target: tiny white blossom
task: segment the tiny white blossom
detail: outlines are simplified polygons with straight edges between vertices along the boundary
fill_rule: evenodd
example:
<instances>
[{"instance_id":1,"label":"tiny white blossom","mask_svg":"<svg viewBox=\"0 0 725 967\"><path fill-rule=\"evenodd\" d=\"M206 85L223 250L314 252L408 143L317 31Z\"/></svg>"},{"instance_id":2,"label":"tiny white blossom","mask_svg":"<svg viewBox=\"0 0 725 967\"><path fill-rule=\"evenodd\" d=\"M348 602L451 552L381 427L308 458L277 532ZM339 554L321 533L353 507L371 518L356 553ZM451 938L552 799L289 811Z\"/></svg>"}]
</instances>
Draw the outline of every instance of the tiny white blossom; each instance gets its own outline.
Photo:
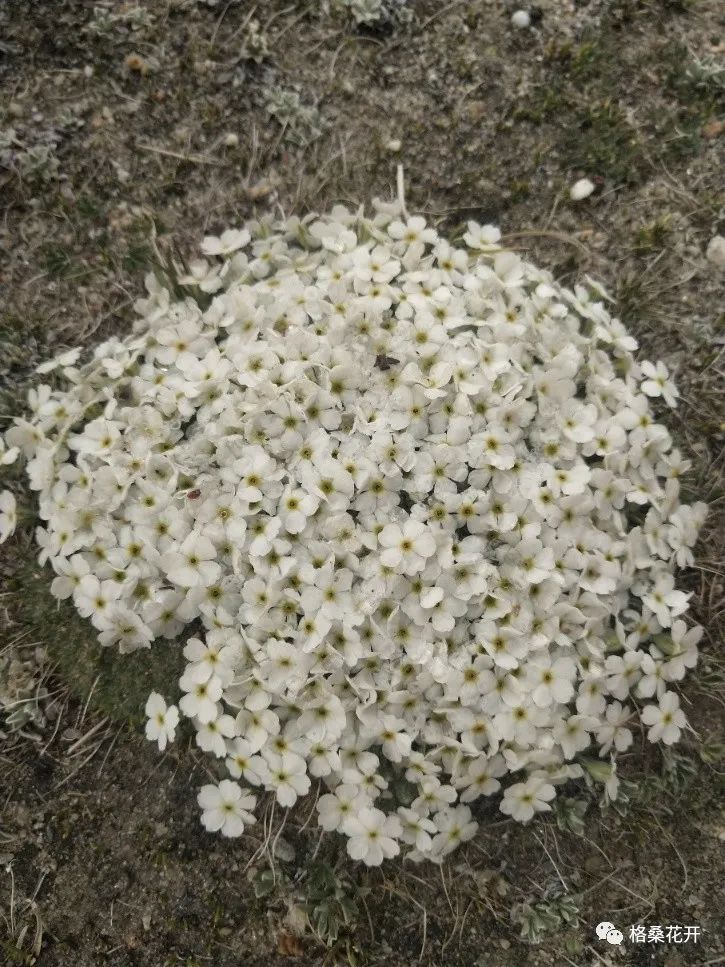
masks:
<instances>
[{"instance_id":1,"label":"tiny white blossom","mask_svg":"<svg viewBox=\"0 0 725 967\"><path fill-rule=\"evenodd\" d=\"M500 806L502 812L521 822L529 822L537 812L551 810L550 802L556 796L554 787L541 778L532 776L523 783L517 783L507 788Z\"/></svg>"},{"instance_id":2,"label":"tiny white blossom","mask_svg":"<svg viewBox=\"0 0 725 967\"><path fill-rule=\"evenodd\" d=\"M676 588L676 569L691 566L706 506L682 503L681 477L690 468L653 410L679 401L667 366L636 359L637 343L611 311L612 298L588 276L569 289L504 245L498 227L469 222L461 241L450 242L422 217L378 201L372 214L337 206L325 216L265 217L207 238L182 275L183 298L149 275L136 326L89 349L73 348L39 368L54 377L28 391L27 408L0 437L0 465L23 464L37 507L38 563L52 566L51 592L90 621L101 644L124 652L165 646L156 639L174 640L184 657L176 709L155 693L149 698L147 733L162 748L173 738L180 714L186 716L198 747L232 778L201 789L204 826L234 837L254 820L255 801L233 779L267 790L285 810L323 784L315 815L323 831L347 836L349 855L373 866L401 851L414 860L439 861L476 832L467 803L494 796L504 813L523 823L550 809L556 785L598 771L609 799L617 795L617 758L631 747L637 723L645 723L652 741L675 742L686 722L672 688L697 662L701 630L685 622L691 595ZM11 493L0 495L0 539L11 535L17 512ZM582 178L571 197L589 197L595 184Z\"/></svg>"},{"instance_id":3,"label":"tiny white blossom","mask_svg":"<svg viewBox=\"0 0 725 967\"><path fill-rule=\"evenodd\" d=\"M247 229L228 229L223 232L220 237L209 236L204 239L201 246L203 252L208 255L228 255L247 245L252 237Z\"/></svg>"},{"instance_id":4,"label":"tiny white blossom","mask_svg":"<svg viewBox=\"0 0 725 967\"><path fill-rule=\"evenodd\" d=\"M687 722L685 715L680 708L679 696L673 692L666 692L659 698L659 705L646 705L642 712L642 721L649 727L647 735L650 742L660 741L667 745L673 744L679 739L682 729L686 726Z\"/></svg>"},{"instance_id":5,"label":"tiny white blossom","mask_svg":"<svg viewBox=\"0 0 725 967\"><path fill-rule=\"evenodd\" d=\"M0 493L0 543L5 542L15 531L17 524L17 516L16 501L14 495L9 491L4 491Z\"/></svg>"},{"instance_id":6,"label":"tiny white blossom","mask_svg":"<svg viewBox=\"0 0 725 967\"><path fill-rule=\"evenodd\" d=\"M402 827L399 819L394 816L387 816L377 808L366 807L359 810L358 814L345 820L343 824L343 830L348 839L347 850L352 859L363 861L367 866L379 866L385 858L390 858L398 854L400 850L397 840L402 836Z\"/></svg>"},{"instance_id":7,"label":"tiny white blossom","mask_svg":"<svg viewBox=\"0 0 725 967\"><path fill-rule=\"evenodd\" d=\"M241 836L246 826L253 825L256 821L252 811L256 804L256 797L252 795L244 795L240 785L230 780L223 780L217 785L208 784L202 787L198 794L198 801L202 811L202 822L206 830L213 832L219 831L223 836L231 838Z\"/></svg>"},{"instance_id":8,"label":"tiny white blossom","mask_svg":"<svg viewBox=\"0 0 725 967\"><path fill-rule=\"evenodd\" d=\"M157 742L160 751L164 750L168 742L173 742L175 738L175 731L179 721L179 712L175 705L167 706L165 699L158 693L152 692L146 703L145 712L148 719L145 730L146 736L149 740Z\"/></svg>"}]
</instances>

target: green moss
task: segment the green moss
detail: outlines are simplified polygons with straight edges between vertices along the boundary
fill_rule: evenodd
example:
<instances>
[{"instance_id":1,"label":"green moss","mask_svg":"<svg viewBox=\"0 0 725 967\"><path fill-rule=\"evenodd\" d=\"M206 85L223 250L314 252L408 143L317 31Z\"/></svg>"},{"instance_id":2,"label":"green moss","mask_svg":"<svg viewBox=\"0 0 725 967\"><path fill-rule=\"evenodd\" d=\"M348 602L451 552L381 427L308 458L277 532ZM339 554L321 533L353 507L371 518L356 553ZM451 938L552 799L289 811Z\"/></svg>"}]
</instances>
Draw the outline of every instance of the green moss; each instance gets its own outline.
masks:
<instances>
[{"instance_id":1,"label":"green moss","mask_svg":"<svg viewBox=\"0 0 725 967\"><path fill-rule=\"evenodd\" d=\"M514 180L509 183L510 201L514 203L527 199L531 194L531 187L529 182L524 180Z\"/></svg>"},{"instance_id":2,"label":"green moss","mask_svg":"<svg viewBox=\"0 0 725 967\"><path fill-rule=\"evenodd\" d=\"M555 41L550 44L545 53L545 62L549 65L559 74L580 81L586 81L601 77L603 72L607 70L612 58L612 52L604 41L603 35L599 34L589 37L579 44L568 41L561 42Z\"/></svg>"},{"instance_id":3,"label":"green moss","mask_svg":"<svg viewBox=\"0 0 725 967\"><path fill-rule=\"evenodd\" d=\"M181 643L157 639L151 648L125 655L120 655L115 648L104 648L99 645L92 624L80 617L70 603L57 601L48 591L53 572L30 563L21 567L7 583L7 590L13 595L16 606L15 618L29 633L33 640L46 647L57 677L78 701L84 702L92 691L91 707L115 721L129 721L136 724L143 720L143 709L149 693L155 690L167 695L174 690L184 665Z\"/></svg>"},{"instance_id":4,"label":"green moss","mask_svg":"<svg viewBox=\"0 0 725 967\"><path fill-rule=\"evenodd\" d=\"M634 184L641 179L645 162L642 143L637 131L630 123L620 105L611 98L589 104L576 115L576 121L569 136L565 135L561 143L561 152L568 167L582 170L587 173L605 176L618 183Z\"/></svg>"},{"instance_id":5,"label":"green moss","mask_svg":"<svg viewBox=\"0 0 725 967\"><path fill-rule=\"evenodd\" d=\"M70 274L73 266L72 260L68 250L64 247L55 243L50 242L43 245L41 249L41 258L42 264L46 272L53 278L61 278Z\"/></svg>"}]
</instances>

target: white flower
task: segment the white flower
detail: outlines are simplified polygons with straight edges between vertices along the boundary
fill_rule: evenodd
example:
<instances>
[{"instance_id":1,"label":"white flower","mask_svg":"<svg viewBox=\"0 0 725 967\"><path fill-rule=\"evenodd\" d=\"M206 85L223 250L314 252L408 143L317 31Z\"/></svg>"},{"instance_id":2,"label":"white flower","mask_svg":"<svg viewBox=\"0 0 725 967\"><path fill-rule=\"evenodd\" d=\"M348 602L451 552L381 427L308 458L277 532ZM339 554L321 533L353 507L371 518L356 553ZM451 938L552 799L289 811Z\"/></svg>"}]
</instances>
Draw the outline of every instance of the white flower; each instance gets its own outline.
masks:
<instances>
[{"instance_id":1,"label":"white flower","mask_svg":"<svg viewBox=\"0 0 725 967\"><path fill-rule=\"evenodd\" d=\"M643 602L652 610L663 627L670 627L673 617L681 615L686 609L688 605L689 594L674 589L674 577L668 573L662 573L657 579L652 589L641 597Z\"/></svg>"},{"instance_id":2,"label":"white flower","mask_svg":"<svg viewBox=\"0 0 725 967\"><path fill-rule=\"evenodd\" d=\"M177 701L202 750L232 777L271 792L286 809L323 780L317 815L322 829L348 835L351 854L373 864L402 850L413 859L438 862L476 829L465 803L503 793L503 811L523 822L548 809L557 784L582 774L576 758L594 742L607 792L616 795L616 758L631 746L637 720L663 741L675 741L684 722L667 690L695 665L700 631L683 620L691 597L675 588L676 568L690 566L706 507L682 505L679 477L689 468L651 408L659 397L672 406L678 399L666 367L636 360L637 343L611 313L611 297L588 277L570 291L502 245L499 229L470 222L462 242L454 244L394 201L368 213L337 207L326 216L280 220L269 216L203 240L203 255L187 268L185 299L149 278L138 325L90 350L83 366L78 348L42 367L54 380L30 390L26 418L18 417L0 440L0 465L19 458L37 498L38 561L53 568L51 591L91 621L101 643L124 652L177 640L185 662ZM203 792L205 825L239 835L255 807L235 782ZM163 746L173 734L179 714L153 695L147 733ZM13 530L14 501L0 497L0 538Z\"/></svg>"},{"instance_id":3,"label":"white flower","mask_svg":"<svg viewBox=\"0 0 725 967\"><path fill-rule=\"evenodd\" d=\"M204 254L221 256L230 254L247 245L252 237L247 229L228 229L223 232L220 237L208 236L204 238L201 247Z\"/></svg>"},{"instance_id":4,"label":"white flower","mask_svg":"<svg viewBox=\"0 0 725 967\"><path fill-rule=\"evenodd\" d=\"M145 712L148 719L145 730L147 739L157 742L160 751L164 750L168 742L173 742L175 738L175 731L179 721L179 712L175 705L167 706L165 699L158 693L152 692L146 703Z\"/></svg>"},{"instance_id":5,"label":"white flower","mask_svg":"<svg viewBox=\"0 0 725 967\"><path fill-rule=\"evenodd\" d=\"M308 518L314 514L319 504L318 499L299 488L295 489L287 488L281 496L278 511L283 526L289 533L297 534L304 530Z\"/></svg>"},{"instance_id":6,"label":"white flower","mask_svg":"<svg viewBox=\"0 0 725 967\"><path fill-rule=\"evenodd\" d=\"M654 365L646 361L641 364L642 373L647 377L641 384L642 391L652 397L662 396L670 407L674 407L679 394L674 384L670 379L667 367L661 361Z\"/></svg>"},{"instance_id":7,"label":"white flower","mask_svg":"<svg viewBox=\"0 0 725 967\"><path fill-rule=\"evenodd\" d=\"M553 738L558 742L566 759L573 759L576 754L588 747L591 741L590 732L597 726L597 720L592 716L575 714L556 724L552 731Z\"/></svg>"},{"instance_id":8,"label":"white flower","mask_svg":"<svg viewBox=\"0 0 725 967\"><path fill-rule=\"evenodd\" d=\"M387 816L379 809L372 807L366 807L359 810L356 815L344 820L343 831L348 838L347 850L352 859L363 861L367 866L379 866L385 858L396 856L400 850L397 840L403 835L400 820L395 816Z\"/></svg>"},{"instance_id":9,"label":"white flower","mask_svg":"<svg viewBox=\"0 0 725 967\"><path fill-rule=\"evenodd\" d=\"M668 746L678 741L682 729L686 726L687 722L685 715L679 707L680 703L679 696L673 692L666 692L659 698L659 705L646 705L642 711L641 716L644 724L650 726L647 734L649 741L654 742L661 741Z\"/></svg>"},{"instance_id":10,"label":"white flower","mask_svg":"<svg viewBox=\"0 0 725 967\"><path fill-rule=\"evenodd\" d=\"M388 232L392 238L401 240L407 245L412 245L416 243L433 243L437 237L435 231L426 227L425 219L418 216L412 216L406 223L396 220L390 223L388 227Z\"/></svg>"},{"instance_id":11,"label":"white flower","mask_svg":"<svg viewBox=\"0 0 725 967\"><path fill-rule=\"evenodd\" d=\"M261 778L265 771L263 760L255 754L252 746L248 741L242 738L236 737L226 746L228 758L226 760L226 765L233 778L243 778L251 784L256 785L261 784Z\"/></svg>"},{"instance_id":12,"label":"white flower","mask_svg":"<svg viewBox=\"0 0 725 967\"><path fill-rule=\"evenodd\" d=\"M218 702L222 695L222 684L218 676L212 676L207 680L199 681L197 676L187 671L180 680L179 685L186 693L179 702L179 706L184 715L190 718L197 718L201 724L205 724L217 718L219 713Z\"/></svg>"},{"instance_id":13,"label":"white flower","mask_svg":"<svg viewBox=\"0 0 725 967\"><path fill-rule=\"evenodd\" d=\"M320 826L327 831L339 830L347 820L358 815L361 809L369 807L369 801L358 786L346 783L340 783L333 792L321 796L317 803Z\"/></svg>"},{"instance_id":14,"label":"white flower","mask_svg":"<svg viewBox=\"0 0 725 967\"><path fill-rule=\"evenodd\" d=\"M380 743L383 753L390 761L399 762L410 753L412 741L410 736L406 730L404 721L391 715L382 715L379 720L374 726L367 730L367 734L376 738Z\"/></svg>"},{"instance_id":15,"label":"white flower","mask_svg":"<svg viewBox=\"0 0 725 967\"><path fill-rule=\"evenodd\" d=\"M632 710L618 702L614 702L606 709L606 723L599 727L596 734L596 739L600 746L600 756L606 756L613 745L619 753L624 751L633 743L633 735L630 729L625 727L632 717Z\"/></svg>"},{"instance_id":16,"label":"white flower","mask_svg":"<svg viewBox=\"0 0 725 967\"><path fill-rule=\"evenodd\" d=\"M220 577L221 569L216 561L217 551L212 542L206 536L191 532L177 547L166 552L160 560L169 580L183 587L207 586L212 584Z\"/></svg>"},{"instance_id":17,"label":"white flower","mask_svg":"<svg viewBox=\"0 0 725 967\"><path fill-rule=\"evenodd\" d=\"M118 603L114 603L106 610L101 631L98 637L100 642L104 647L116 644L122 654L131 652L141 648L150 648L153 637L152 631L134 611Z\"/></svg>"},{"instance_id":18,"label":"white flower","mask_svg":"<svg viewBox=\"0 0 725 967\"><path fill-rule=\"evenodd\" d=\"M81 579L90 573L90 566L87 560L80 554L75 554L69 558L58 557L53 560L53 566L58 576L53 581L51 585L51 593L60 600L70 597L80 585Z\"/></svg>"},{"instance_id":19,"label":"white flower","mask_svg":"<svg viewBox=\"0 0 725 967\"><path fill-rule=\"evenodd\" d=\"M480 757L472 761L465 774L456 785L464 790L460 797L462 803L466 803L472 801L482 795L492 795L500 789L501 785L498 779L507 772L505 762L501 756L497 755L489 758L481 754Z\"/></svg>"},{"instance_id":20,"label":"white flower","mask_svg":"<svg viewBox=\"0 0 725 967\"><path fill-rule=\"evenodd\" d=\"M4 542L14 533L17 523L17 516L16 501L14 495L9 491L2 491L0 494L0 543Z\"/></svg>"},{"instance_id":21,"label":"white flower","mask_svg":"<svg viewBox=\"0 0 725 967\"><path fill-rule=\"evenodd\" d=\"M380 544L384 549L380 556L382 563L386 566L407 574L413 574L422 570L427 559L435 553L436 547L435 539L431 530L421 522L410 520L402 526L391 524L385 526L379 537Z\"/></svg>"},{"instance_id":22,"label":"white flower","mask_svg":"<svg viewBox=\"0 0 725 967\"><path fill-rule=\"evenodd\" d=\"M224 837L236 837L241 836L246 826L253 825L256 821L252 811L256 804L256 797L252 795L244 795L240 785L230 780L223 780L217 785L208 784L202 787L198 794L198 803L202 810L202 823L209 832L220 831Z\"/></svg>"},{"instance_id":23,"label":"white flower","mask_svg":"<svg viewBox=\"0 0 725 967\"><path fill-rule=\"evenodd\" d=\"M424 852L430 851L433 841L432 837L437 833L438 828L432 820L422 816L412 809L404 807L399 807L397 812L402 828L401 837L402 841L419 851Z\"/></svg>"},{"instance_id":24,"label":"white flower","mask_svg":"<svg viewBox=\"0 0 725 967\"><path fill-rule=\"evenodd\" d=\"M109 615L111 614L114 602L120 598L123 592L123 588L119 583L109 580L101 581L91 573L81 577L73 597L76 608L83 617L89 617L96 628L103 630L109 627Z\"/></svg>"},{"instance_id":25,"label":"white flower","mask_svg":"<svg viewBox=\"0 0 725 967\"><path fill-rule=\"evenodd\" d=\"M550 802L555 796L555 788L540 777L532 776L524 782L517 783L507 788L500 806L502 812L521 822L529 822L537 812L551 810Z\"/></svg>"},{"instance_id":26,"label":"white flower","mask_svg":"<svg viewBox=\"0 0 725 967\"><path fill-rule=\"evenodd\" d=\"M235 736L235 719L230 715L220 715L207 722L198 724L196 738L197 745L204 751L209 752L219 758L225 757L228 751L227 740Z\"/></svg>"},{"instance_id":27,"label":"white flower","mask_svg":"<svg viewBox=\"0 0 725 967\"><path fill-rule=\"evenodd\" d=\"M572 658L560 657L552 661L548 655L541 656L533 655L530 674L533 687L532 699L538 707L546 708L553 702L566 703L571 699L574 693L573 682L576 676L576 666Z\"/></svg>"},{"instance_id":28,"label":"white flower","mask_svg":"<svg viewBox=\"0 0 725 967\"><path fill-rule=\"evenodd\" d=\"M291 753L284 753L280 755L272 754L267 759L267 770L263 778L266 788L275 791L277 800L281 805L289 808L294 804L298 797L306 794L310 787L310 781L306 773L305 761L298 755Z\"/></svg>"},{"instance_id":29,"label":"white flower","mask_svg":"<svg viewBox=\"0 0 725 967\"><path fill-rule=\"evenodd\" d=\"M452 808L445 808L436 815L435 820L436 827L439 831L432 841L432 853L439 858L449 854L462 843L472 839L479 825L473 820L470 808L464 805L460 805Z\"/></svg>"},{"instance_id":30,"label":"white flower","mask_svg":"<svg viewBox=\"0 0 725 967\"><path fill-rule=\"evenodd\" d=\"M20 451L17 446L6 448L5 442L0 435L0 466L8 466L14 463L18 456Z\"/></svg>"}]
</instances>

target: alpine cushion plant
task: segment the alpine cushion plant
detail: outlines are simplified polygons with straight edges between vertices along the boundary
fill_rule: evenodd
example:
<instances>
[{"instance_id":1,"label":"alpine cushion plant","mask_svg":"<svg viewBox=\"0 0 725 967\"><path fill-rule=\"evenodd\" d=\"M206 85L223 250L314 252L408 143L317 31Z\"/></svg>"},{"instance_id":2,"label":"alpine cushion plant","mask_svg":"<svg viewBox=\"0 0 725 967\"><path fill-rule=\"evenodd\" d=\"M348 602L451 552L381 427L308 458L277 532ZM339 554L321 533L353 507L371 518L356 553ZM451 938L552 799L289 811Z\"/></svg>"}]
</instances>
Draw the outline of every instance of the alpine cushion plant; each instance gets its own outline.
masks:
<instances>
[{"instance_id":1,"label":"alpine cushion plant","mask_svg":"<svg viewBox=\"0 0 725 967\"><path fill-rule=\"evenodd\" d=\"M177 708L155 693L149 700L147 736L163 747L174 738L179 712L193 723L198 743L229 776L198 793L205 828L236 837L253 821L258 791L267 790L285 808L315 790L320 826L344 834L351 857L373 865L400 852L437 861L475 833L470 803L500 793L501 811L523 822L550 808L558 787L592 769L616 797L616 757L630 746L640 722L652 741L675 742L686 723L675 687L696 660L700 629L684 624L689 596L674 587L674 571L688 565L706 507L679 503L679 477L689 467L650 410L650 398L673 407L678 394L665 367L635 361L636 342L607 308L607 293L590 280L570 291L502 245L498 229L470 223L461 243L452 244L399 204L376 203L374 216L337 207L328 216L256 221L203 241L204 254L181 278L189 296L178 300L151 274L134 333L99 344L82 365L77 351L42 366L54 379L30 392L30 418L16 420L2 442L6 463L20 453L39 501L41 561L56 570L52 589L92 622L103 645L125 652L151 647L157 638L179 639L186 661ZM0 498L2 536L14 527L14 502Z\"/></svg>"}]
</instances>

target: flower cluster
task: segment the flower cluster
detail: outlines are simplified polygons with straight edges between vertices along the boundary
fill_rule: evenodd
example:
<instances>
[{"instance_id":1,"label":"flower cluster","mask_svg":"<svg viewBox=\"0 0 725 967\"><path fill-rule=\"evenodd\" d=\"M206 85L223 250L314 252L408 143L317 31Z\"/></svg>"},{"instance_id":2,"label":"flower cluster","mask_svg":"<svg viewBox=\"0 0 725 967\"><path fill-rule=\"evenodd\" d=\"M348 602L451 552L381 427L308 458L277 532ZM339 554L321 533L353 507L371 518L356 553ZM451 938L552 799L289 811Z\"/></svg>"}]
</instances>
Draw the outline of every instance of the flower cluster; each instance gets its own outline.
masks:
<instances>
[{"instance_id":1,"label":"flower cluster","mask_svg":"<svg viewBox=\"0 0 725 967\"><path fill-rule=\"evenodd\" d=\"M606 293L590 280L570 291L502 245L498 229L472 223L456 245L398 205L378 203L373 216L336 207L328 217L263 219L203 240L204 257L183 270L189 297L176 301L162 282L150 276L134 333L102 343L83 366L76 350L42 367L52 380L30 392L31 418L16 420L3 442L10 461L20 451L40 507L40 559L55 569L52 591L93 623L102 644L128 652L186 633L179 709L153 694L146 734L163 748L174 736L180 712L196 729L196 741L229 775L199 793L205 827L235 837L254 819L255 787L288 808L315 787L321 828L345 834L350 857L375 865L399 852L439 860L476 831L470 803L502 791L501 811L522 822L551 807L557 787L595 765L616 796L615 756L630 746L639 720L653 741L675 742L686 722L674 686L695 663L700 630L684 624L689 596L674 587L674 570L687 565L706 508L679 503L679 476L689 467L649 408L651 399L674 405L678 394L665 367L634 361L635 341L608 311ZM0 530L8 534L15 508L3 498Z\"/></svg>"}]
</instances>

